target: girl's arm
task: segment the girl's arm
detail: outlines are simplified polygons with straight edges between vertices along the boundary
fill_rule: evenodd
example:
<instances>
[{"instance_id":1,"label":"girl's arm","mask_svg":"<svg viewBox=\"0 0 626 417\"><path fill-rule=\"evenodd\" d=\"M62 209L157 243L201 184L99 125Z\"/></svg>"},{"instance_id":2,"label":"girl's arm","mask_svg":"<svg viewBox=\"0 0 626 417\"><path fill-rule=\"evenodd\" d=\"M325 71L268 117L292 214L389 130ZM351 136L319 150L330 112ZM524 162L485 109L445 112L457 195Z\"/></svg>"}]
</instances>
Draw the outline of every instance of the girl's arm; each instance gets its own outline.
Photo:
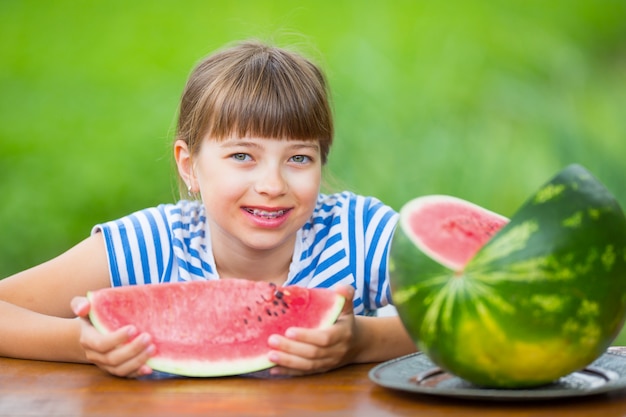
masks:
<instances>
[{"instance_id":1,"label":"girl's arm","mask_svg":"<svg viewBox=\"0 0 626 417\"><path fill-rule=\"evenodd\" d=\"M70 305L72 298L78 295L85 295L87 291L110 286L107 260L103 238L99 233L88 238L58 257L0 281L0 356L44 360L82 362L86 361L84 350L80 345L81 323L75 316Z\"/></svg>"},{"instance_id":2,"label":"girl's arm","mask_svg":"<svg viewBox=\"0 0 626 417\"><path fill-rule=\"evenodd\" d=\"M0 301L0 345L0 356L27 359L74 362L85 362L86 360L78 342L80 335L80 324L77 319L62 318L40 314L4 301Z\"/></svg>"},{"instance_id":3,"label":"girl's arm","mask_svg":"<svg viewBox=\"0 0 626 417\"><path fill-rule=\"evenodd\" d=\"M355 347L354 349L355 353L352 363L364 363L385 361L417 351L416 345L406 331L399 317L400 316L380 317L355 316L357 332L354 342Z\"/></svg>"}]
</instances>

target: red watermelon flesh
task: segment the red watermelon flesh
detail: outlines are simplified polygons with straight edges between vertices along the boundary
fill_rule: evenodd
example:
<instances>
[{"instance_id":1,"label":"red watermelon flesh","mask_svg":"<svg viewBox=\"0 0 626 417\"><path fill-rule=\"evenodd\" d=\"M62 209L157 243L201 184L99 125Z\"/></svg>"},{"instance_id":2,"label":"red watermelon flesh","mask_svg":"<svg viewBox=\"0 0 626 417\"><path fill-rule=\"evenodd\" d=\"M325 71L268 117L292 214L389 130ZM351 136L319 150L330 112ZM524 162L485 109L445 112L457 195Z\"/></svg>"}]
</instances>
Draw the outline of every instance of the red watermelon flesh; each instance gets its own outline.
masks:
<instances>
[{"instance_id":1,"label":"red watermelon flesh","mask_svg":"<svg viewBox=\"0 0 626 417\"><path fill-rule=\"evenodd\" d=\"M435 260L453 270L461 270L486 242L508 222L507 218L474 204L451 196L441 195L429 195L411 201L405 210L409 214L402 221L407 222L405 230L411 230L410 238L421 250Z\"/></svg>"},{"instance_id":2,"label":"red watermelon flesh","mask_svg":"<svg viewBox=\"0 0 626 417\"><path fill-rule=\"evenodd\" d=\"M275 366L267 357L270 350L266 342L271 334L283 334L289 327L322 328L332 325L342 310L345 298L330 289L306 288L294 286L278 287L274 284L238 279L228 279L117 287L88 292L88 298L91 304L90 318L94 326L102 333L108 333L132 323L140 332L150 333L157 353L147 362L153 369L177 375L203 377L246 374Z\"/></svg>"}]
</instances>

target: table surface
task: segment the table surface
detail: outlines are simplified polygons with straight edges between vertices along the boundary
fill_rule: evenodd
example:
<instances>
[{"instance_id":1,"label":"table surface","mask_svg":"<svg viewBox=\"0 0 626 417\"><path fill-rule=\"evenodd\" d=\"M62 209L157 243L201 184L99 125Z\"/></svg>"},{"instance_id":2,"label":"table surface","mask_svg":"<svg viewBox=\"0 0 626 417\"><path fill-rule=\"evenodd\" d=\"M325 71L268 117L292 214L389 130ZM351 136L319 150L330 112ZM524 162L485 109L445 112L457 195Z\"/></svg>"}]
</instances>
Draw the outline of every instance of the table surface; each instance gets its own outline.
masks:
<instances>
[{"instance_id":1,"label":"table surface","mask_svg":"<svg viewBox=\"0 0 626 417\"><path fill-rule=\"evenodd\" d=\"M383 416L441 416L455 415L488 417L493 416L586 416L626 416L626 390L584 397L536 402L501 402L464 400L401 392L379 386L368 378L368 373L376 364L352 365L323 374L303 377L266 379L254 377L190 378L152 380L136 380L113 377L90 365L45 362L0 358L0 416L24 417L29 416L65 417L80 416L210 416L290 416L303 417L315 415L332 416L336 415L372 417Z\"/></svg>"}]
</instances>

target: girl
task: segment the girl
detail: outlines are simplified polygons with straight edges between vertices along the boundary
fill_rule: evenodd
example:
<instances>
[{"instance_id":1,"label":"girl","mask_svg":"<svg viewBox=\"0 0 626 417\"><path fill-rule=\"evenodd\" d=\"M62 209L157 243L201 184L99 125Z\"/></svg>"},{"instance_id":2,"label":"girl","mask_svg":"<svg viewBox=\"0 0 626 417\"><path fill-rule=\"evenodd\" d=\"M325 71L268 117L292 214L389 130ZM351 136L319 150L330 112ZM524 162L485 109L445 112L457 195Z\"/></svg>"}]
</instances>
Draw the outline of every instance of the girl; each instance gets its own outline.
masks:
<instances>
[{"instance_id":1,"label":"girl","mask_svg":"<svg viewBox=\"0 0 626 417\"><path fill-rule=\"evenodd\" d=\"M209 56L194 69L182 95L173 152L180 177L191 198L140 211L118 220L94 226L91 236L55 259L0 281L0 356L59 361L90 362L117 376L138 377L152 373L146 362L154 350L149 334L139 334L132 325L107 335L100 335L85 319L90 307L84 296L89 290L113 286L210 279L246 278L286 285L336 288L348 301L337 323L327 330L291 328L283 335L271 335L269 359L278 365L270 370L273 375L299 375L326 371L350 363L387 360L416 350L398 317L371 317L376 310L389 302L387 260L390 241L398 214L375 199L346 192L328 195L320 193L321 176L334 133L325 77L317 66L296 53L249 40Z\"/></svg>"}]
</instances>

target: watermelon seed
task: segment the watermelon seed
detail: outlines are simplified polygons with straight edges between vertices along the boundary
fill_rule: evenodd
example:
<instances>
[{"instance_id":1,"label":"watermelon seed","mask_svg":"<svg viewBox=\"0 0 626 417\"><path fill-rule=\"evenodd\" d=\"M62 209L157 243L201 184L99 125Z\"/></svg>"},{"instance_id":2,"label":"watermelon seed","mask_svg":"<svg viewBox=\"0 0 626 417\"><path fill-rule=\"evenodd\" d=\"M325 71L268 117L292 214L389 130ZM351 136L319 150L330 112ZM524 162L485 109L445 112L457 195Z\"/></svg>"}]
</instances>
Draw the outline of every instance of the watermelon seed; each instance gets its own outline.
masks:
<instances>
[{"instance_id":1,"label":"watermelon seed","mask_svg":"<svg viewBox=\"0 0 626 417\"><path fill-rule=\"evenodd\" d=\"M279 299L282 299L283 295L284 294L280 291L276 291L275 293L275 297Z\"/></svg>"},{"instance_id":2,"label":"watermelon seed","mask_svg":"<svg viewBox=\"0 0 626 417\"><path fill-rule=\"evenodd\" d=\"M270 317L272 314L269 308L266 308L266 312Z\"/></svg>"},{"instance_id":3,"label":"watermelon seed","mask_svg":"<svg viewBox=\"0 0 626 417\"><path fill-rule=\"evenodd\" d=\"M247 319L244 318L243 320L245 325L249 324L248 323Z\"/></svg>"},{"instance_id":4,"label":"watermelon seed","mask_svg":"<svg viewBox=\"0 0 626 417\"><path fill-rule=\"evenodd\" d=\"M261 316L259 316L261 315L257 316L258 321L261 322L262 320Z\"/></svg>"}]
</instances>

